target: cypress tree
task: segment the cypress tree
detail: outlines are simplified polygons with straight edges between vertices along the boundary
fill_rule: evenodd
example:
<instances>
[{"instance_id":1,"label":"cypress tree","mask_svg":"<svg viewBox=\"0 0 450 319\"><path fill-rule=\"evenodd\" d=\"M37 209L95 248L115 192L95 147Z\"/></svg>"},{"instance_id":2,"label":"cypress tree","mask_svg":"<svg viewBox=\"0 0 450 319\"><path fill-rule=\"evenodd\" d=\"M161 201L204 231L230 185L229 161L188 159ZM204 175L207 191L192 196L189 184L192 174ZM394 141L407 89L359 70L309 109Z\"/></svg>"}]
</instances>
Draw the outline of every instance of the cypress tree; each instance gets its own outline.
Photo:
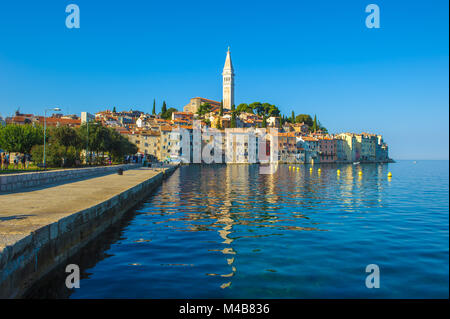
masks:
<instances>
[{"instance_id":1,"label":"cypress tree","mask_svg":"<svg viewBox=\"0 0 450 319\"><path fill-rule=\"evenodd\" d=\"M163 118L166 112L167 112L167 108L166 103L164 100L163 103L161 110L161 115Z\"/></svg>"},{"instance_id":2,"label":"cypress tree","mask_svg":"<svg viewBox=\"0 0 450 319\"><path fill-rule=\"evenodd\" d=\"M154 98L153 104L152 115L156 115L155 100Z\"/></svg>"},{"instance_id":3,"label":"cypress tree","mask_svg":"<svg viewBox=\"0 0 450 319\"><path fill-rule=\"evenodd\" d=\"M292 111L291 122L294 123L295 123L295 115L294 111Z\"/></svg>"},{"instance_id":4,"label":"cypress tree","mask_svg":"<svg viewBox=\"0 0 450 319\"><path fill-rule=\"evenodd\" d=\"M234 110L232 113L231 123L230 121L230 127L232 128L236 128L236 113ZM234 105L233 106L234 108Z\"/></svg>"},{"instance_id":5,"label":"cypress tree","mask_svg":"<svg viewBox=\"0 0 450 319\"><path fill-rule=\"evenodd\" d=\"M222 116L223 116L223 101L221 101L220 106L219 115Z\"/></svg>"},{"instance_id":6,"label":"cypress tree","mask_svg":"<svg viewBox=\"0 0 450 319\"><path fill-rule=\"evenodd\" d=\"M317 128L317 119L315 114L314 118L313 127L313 131L316 132Z\"/></svg>"}]
</instances>

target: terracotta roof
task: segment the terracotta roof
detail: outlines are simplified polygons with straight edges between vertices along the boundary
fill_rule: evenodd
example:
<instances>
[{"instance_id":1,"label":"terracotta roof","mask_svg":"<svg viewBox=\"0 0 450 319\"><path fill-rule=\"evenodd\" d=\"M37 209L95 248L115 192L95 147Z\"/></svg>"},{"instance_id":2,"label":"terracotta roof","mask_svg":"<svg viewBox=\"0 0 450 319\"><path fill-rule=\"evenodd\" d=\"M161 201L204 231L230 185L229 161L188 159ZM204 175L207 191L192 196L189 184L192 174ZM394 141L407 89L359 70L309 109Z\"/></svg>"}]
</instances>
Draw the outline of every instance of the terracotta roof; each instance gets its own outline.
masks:
<instances>
[{"instance_id":1,"label":"terracotta roof","mask_svg":"<svg viewBox=\"0 0 450 319\"><path fill-rule=\"evenodd\" d=\"M167 125L165 126L161 126L160 129L162 131L171 131L172 129L172 127Z\"/></svg>"},{"instance_id":2,"label":"terracotta roof","mask_svg":"<svg viewBox=\"0 0 450 319\"><path fill-rule=\"evenodd\" d=\"M193 99L200 99L204 101L211 102L216 104L220 104L220 102L204 98L200 97L196 97Z\"/></svg>"},{"instance_id":3,"label":"terracotta roof","mask_svg":"<svg viewBox=\"0 0 450 319\"><path fill-rule=\"evenodd\" d=\"M305 141L318 141L318 139L313 137L306 136L301 138Z\"/></svg>"}]
</instances>

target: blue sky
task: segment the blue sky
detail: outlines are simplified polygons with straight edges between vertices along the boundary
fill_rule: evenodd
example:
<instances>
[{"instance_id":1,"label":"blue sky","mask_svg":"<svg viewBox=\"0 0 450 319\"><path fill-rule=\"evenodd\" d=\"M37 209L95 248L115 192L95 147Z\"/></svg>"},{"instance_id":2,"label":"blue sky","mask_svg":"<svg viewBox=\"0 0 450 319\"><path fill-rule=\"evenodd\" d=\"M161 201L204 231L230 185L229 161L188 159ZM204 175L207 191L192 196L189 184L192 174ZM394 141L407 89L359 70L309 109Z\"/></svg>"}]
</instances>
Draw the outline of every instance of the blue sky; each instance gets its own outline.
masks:
<instances>
[{"instance_id":1,"label":"blue sky","mask_svg":"<svg viewBox=\"0 0 450 319\"><path fill-rule=\"evenodd\" d=\"M94 112L115 106L120 110L132 108L150 112L155 97L159 109L164 99L172 107L180 109L194 96L221 100L221 75L227 47L230 44L236 75L236 104L258 101L276 104L285 114L296 113L316 114L330 132L361 131L381 133L390 146L390 155L396 159L449 159L449 127L449 82L448 1L309 1L291 0L263 1L232 0L224 1L133 1L59 0L55 1L4 1L0 6L0 115L9 116L19 107L22 112L42 114L45 107L60 106L64 113ZM374 2L380 7L381 29L365 28L365 6ZM65 7L73 2L80 7L81 29L67 29Z\"/></svg>"}]
</instances>

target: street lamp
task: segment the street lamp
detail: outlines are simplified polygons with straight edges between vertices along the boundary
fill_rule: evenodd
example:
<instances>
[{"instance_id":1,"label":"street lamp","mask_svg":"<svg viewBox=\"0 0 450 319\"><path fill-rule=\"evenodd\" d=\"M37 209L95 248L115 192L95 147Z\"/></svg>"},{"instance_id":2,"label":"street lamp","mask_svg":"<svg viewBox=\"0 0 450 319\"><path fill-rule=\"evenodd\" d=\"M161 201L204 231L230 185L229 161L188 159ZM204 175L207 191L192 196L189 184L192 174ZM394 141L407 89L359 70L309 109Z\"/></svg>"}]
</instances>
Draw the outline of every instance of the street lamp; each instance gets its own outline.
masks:
<instances>
[{"instance_id":1,"label":"street lamp","mask_svg":"<svg viewBox=\"0 0 450 319\"><path fill-rule=\"evenodd\" d=\"M61 111L61 109L57 107L54 108L44 109L44 142L43 159L43 163L44 171L46 168L46 112L49 111Z\"/></svg>"}]
</instances>

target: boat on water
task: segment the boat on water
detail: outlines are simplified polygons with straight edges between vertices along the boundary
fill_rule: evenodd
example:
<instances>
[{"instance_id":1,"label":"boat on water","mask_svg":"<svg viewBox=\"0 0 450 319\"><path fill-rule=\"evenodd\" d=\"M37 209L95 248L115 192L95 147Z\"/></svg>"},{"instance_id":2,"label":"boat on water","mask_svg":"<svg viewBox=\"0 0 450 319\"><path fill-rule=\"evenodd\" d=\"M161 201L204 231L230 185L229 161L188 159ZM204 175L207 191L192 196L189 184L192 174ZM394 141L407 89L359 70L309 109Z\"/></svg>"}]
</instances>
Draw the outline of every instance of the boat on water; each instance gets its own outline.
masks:
<instances>
[{"instance_id":1,"label":"boat on water","mask_svg":"<svg viewBox=\"0 0 450 319\"><path fill-rule=\"evenodd\" d=\"M353 162L353 165L357 165L361 163L359 162Z\"/></svg>"}]
</instances>

